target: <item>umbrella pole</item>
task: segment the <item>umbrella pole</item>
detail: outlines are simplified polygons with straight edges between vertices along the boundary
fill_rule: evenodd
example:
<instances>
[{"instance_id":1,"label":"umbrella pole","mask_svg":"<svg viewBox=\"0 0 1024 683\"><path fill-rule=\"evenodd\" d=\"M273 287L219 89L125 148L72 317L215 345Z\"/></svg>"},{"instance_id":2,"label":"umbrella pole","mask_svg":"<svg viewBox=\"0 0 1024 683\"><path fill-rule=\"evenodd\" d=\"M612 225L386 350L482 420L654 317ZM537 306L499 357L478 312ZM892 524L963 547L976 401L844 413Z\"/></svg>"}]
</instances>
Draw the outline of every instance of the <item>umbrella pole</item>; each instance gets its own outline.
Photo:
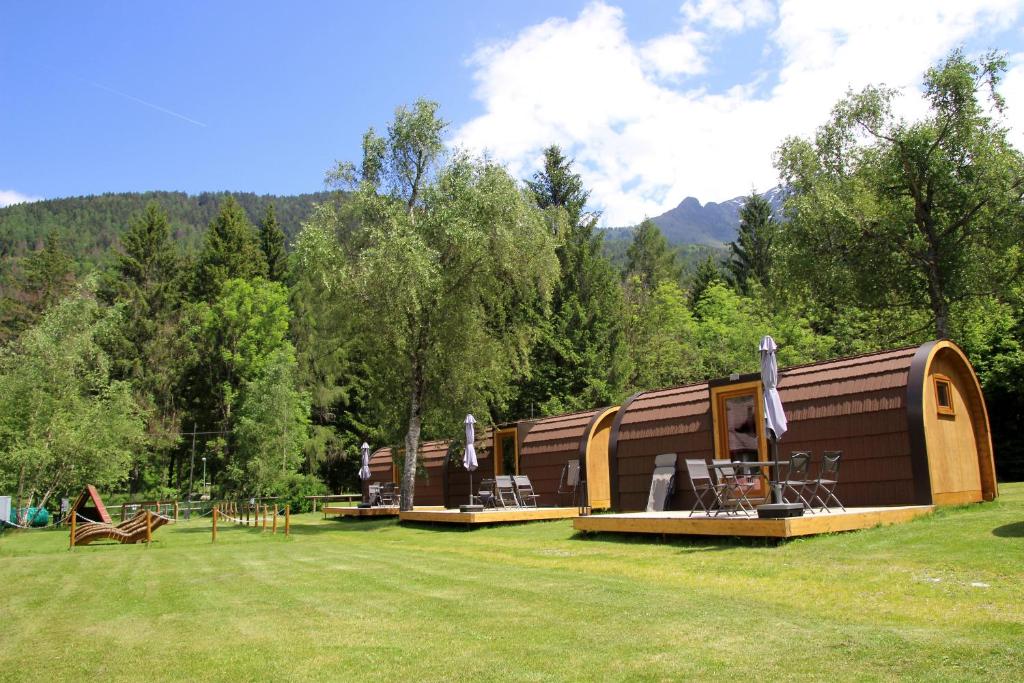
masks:
<instances>
[{"instance_id":1,"label":"umbrella pole","mask_svg":"<svg viewBox=\"0 0 1024 683\"><path fill-rule=\"evenodd\" d=\"M471 505L473 504L473 492L472 494L473 487L473 483L472 469L469 472L469 499L468 504Z\"/></svg>"},{"instance_id":2,"label":"umbrella pole","mask_svg":"<svg viewBox=\"0 0 1024 683\"><path fill-rule=\"evenodd\" d=\"M779 481L778 450L778 439L774 431L770 429L769 432L771 436L770 442L771 444L771 452L773 464L771 469L774 473L771 483L773 503L780 504L783 502L782 495L782 487Z\"/></svg>"}]
</instances>

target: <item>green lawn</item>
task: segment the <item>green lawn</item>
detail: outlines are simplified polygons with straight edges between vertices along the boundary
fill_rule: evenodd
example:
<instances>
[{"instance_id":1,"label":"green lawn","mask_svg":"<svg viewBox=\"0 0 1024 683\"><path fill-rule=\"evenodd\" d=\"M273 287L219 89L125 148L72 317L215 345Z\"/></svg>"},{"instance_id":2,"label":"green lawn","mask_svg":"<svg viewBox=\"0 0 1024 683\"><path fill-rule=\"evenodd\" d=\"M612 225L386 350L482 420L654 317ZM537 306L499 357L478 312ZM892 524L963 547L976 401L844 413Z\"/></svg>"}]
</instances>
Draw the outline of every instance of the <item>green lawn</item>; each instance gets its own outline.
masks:
<instances>
[{"instance_id":1,"label":"green lawn","mask_svg":"<svg viewBox=\"0 0 1024 683\"><path fill-rule=\"evenodd\" d=\"M998 502L941 511L932 517L899 526L794 541L778 545L722 540L673 541L575 535L568 520L470 531L399 527L395 522L322 520L319 514L296 517L292 539L228 527L212 546L208 518L157 530L152 547L103 545L67 551L65 532L6 533L0 540L0 625L0 680L370 680L732 680L1020 680L1024 674L1024 484L1004 485Z\"/></svg>"}]
</instances>

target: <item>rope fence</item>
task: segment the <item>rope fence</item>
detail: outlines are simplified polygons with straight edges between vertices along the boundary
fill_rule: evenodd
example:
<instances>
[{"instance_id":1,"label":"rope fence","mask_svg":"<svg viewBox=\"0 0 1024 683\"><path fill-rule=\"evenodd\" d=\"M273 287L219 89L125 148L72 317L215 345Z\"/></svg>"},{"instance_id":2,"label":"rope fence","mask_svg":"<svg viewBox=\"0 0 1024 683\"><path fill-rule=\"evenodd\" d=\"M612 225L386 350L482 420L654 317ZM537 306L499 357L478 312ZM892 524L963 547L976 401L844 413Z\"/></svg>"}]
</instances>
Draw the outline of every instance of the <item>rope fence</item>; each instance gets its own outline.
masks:
<instances>
[{"instance_id":1,"label":"rope fence","mask_svg":"<svg viewBox=\"0 0 1024 683\"><path fill-rule=\"evenodd\" d=\"M235 501L226 501L213 507L212 516L211 542L216 542L218 531L218 521L225 520L239 526L258 528L263 532L267 532L269 523L271 533L276 535L278 527L278 519L282 514L276 506L263 505L248 503L239 503ZM286 537L290 536L290 505L285 505L283 509L284 525L284 533Z\"/></svg>"}]
</instances>

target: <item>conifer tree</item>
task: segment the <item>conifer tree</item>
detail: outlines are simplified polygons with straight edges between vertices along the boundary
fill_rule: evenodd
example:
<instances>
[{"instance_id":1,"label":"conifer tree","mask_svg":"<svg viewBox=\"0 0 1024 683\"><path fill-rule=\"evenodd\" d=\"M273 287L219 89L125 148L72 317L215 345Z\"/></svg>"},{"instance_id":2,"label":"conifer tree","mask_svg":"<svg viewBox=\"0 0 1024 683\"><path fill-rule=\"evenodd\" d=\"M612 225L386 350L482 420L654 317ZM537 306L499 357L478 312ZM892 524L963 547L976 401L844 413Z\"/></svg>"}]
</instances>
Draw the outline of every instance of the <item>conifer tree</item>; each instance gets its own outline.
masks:
<instances>
[{"instance_id":1,"label":"conifer tree","mask_svg":"<svg viewBox=\"0 0 1024 683\"><path fill-rule=\"evenodd\" d=\"M740 223L737 239L729 243L730 259L727 264L732 284L743 294L749 294L751 280L755 281L765 288L769 288L772 268L772 249L778 225L773 216L770 203L763 197L754 192L746 200L740 212Z\"/></svg>"},{"instance_id":2,"label":"conifer tree","mask_svg":"<svg viewBox=\"0 0 1024 683\"><path fill-rule=\"evenodd\" d=\"M277 220L273 203L269 203L264 217L260 224L260 244L267 266L267 278L272 281L283 282L287 273L287 258L285 248L285 236Z\"/></svg>"},{"instance_id":3,"label":"conifer tree","mask_svg":"<svg viewBox=\"0 0 1024 683\"><path fill-rule=\"evenodd\" d=\"M34 323L42 313L57 303L70 292L74 284L73 262L58 234L53 231L46 236L43 247L29 254L21 263L20 272L14 272L10 288L11 294L0 300L0 343L9 340Z\"/></svg>"},{"instance_id":4,"label":"conifer tree","mask_svg":"<svg viewBox=\"0 0 1024 683\"><path fill-rule=\"evenodd\" d=\"M234 198L229 195L222 205L219 214L211 223L198 259L195 286L195 295L202 300L211 301L218 296L225 281L237 278L247 279L267 275L267 264L254 229L244 211Z\"/></svg>"},{"instance_id":5,"label":"conifer tree","mask_svg":"<svg viewBox=\"0 0 1024 683\"><path fill-rule=\"evenodd\" d=\"M627 274L634 274L639 276L642 286L648 291L652 291L663 281L679 281L682 273L682 267L678 262L676 253L670 246L667 240L658 227L651 219L646 219L634 229L633 240L627 251Z\"/></svg>"},{"instance_id":6,"label":"conifer tree","mask_svg":"<svg viewBox=\"0 0 1024 683\"><path fill-rule=\"evenodd\" d=\"M724 278L720 266L714 257L709 254L705 260L701 262L694 276L694 279L691 285L689 296L691 307L696 310L700 300L709 287L716 283L720 283L724 282Z\"/></svg>"}]
</instances>

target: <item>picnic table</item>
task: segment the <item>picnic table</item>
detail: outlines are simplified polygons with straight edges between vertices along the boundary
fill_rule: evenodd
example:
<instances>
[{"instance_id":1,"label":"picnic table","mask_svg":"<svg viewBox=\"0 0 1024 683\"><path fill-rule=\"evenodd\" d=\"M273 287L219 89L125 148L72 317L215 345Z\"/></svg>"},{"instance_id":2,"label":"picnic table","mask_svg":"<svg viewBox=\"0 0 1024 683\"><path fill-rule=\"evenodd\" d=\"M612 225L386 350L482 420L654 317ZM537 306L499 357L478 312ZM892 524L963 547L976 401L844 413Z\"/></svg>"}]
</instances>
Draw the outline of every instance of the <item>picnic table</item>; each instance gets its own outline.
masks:
<instances>
[{"instance_id":1,"label":"picnic table","mask_svg":"<svg viewBox=\"0 0 1024 683\"><path fill-rule=\"evenodd\" d=\"M362 493L344 493L342 494L319 495L307 496L304 498L312 500L313 504L313 512L317 512L317 505L318 501L330 502L335 501L357 501L362 500Z\"/></svg>"}]
</instances>

